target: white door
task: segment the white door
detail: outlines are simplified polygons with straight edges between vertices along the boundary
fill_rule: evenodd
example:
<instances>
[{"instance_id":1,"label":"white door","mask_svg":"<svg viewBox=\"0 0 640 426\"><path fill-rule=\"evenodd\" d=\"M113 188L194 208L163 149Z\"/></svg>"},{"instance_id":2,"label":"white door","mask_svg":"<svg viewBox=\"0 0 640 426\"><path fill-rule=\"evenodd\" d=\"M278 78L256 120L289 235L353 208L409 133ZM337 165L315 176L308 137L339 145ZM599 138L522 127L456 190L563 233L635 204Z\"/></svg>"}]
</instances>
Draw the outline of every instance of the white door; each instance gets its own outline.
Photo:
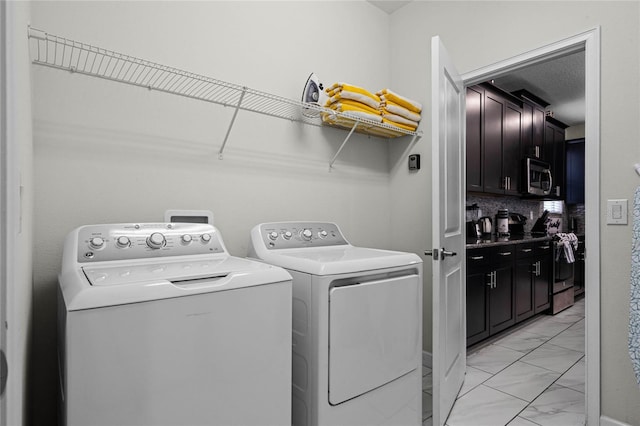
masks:
<instances>
[{"instance_id":1,"label":"white door","mask_svg":"<svg viewBox=\"0 0 640 426\"><path fill-rule=\"evenodd\" d=\"M462 80L452 64L438 36L432 38L432 186L433 222L432 226L433 244L433 394L433 424L439 426L444 425L463 382L466 366L466 335L464 248L465 243L463 207L465 200L463 191L465 175L464 153L465 149L464 115L465 93Z\"/></svg>"}]
</instances>

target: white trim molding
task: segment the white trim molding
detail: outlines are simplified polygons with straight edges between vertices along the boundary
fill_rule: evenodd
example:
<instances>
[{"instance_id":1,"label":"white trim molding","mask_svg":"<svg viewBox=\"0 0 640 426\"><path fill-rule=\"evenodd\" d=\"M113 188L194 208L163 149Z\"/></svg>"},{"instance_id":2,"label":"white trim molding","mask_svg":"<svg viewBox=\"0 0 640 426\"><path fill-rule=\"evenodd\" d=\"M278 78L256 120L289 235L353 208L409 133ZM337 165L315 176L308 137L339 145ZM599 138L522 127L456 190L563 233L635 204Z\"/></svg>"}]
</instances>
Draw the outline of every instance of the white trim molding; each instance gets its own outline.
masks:
<instances>
[{"instance_id":1,"label":"white trim molding","mask_svg":"<svg viewBox=\"0 0 640 426\"><path fill-rule=\"evenodd\" d=\"M585 347L586 359L586 425L597 425L601 423L600 409L600 143L600 32L600 26L590 30L537 49L532 50L497 63L463 74L462 78L466 86L472 85L498 77L528 66L579 51L585 51L585 97L586 101L585 122L585 138L588 142L585 153L585 184L588 189L585 194L585 243L589 247L588 260L585 273L586 315Z\"/></svg>"},{"instance_id":2,"label":"white trim molding","mask_svg":"<svg viewBox=\"0 0 640 426\"><path fill-rule=\"evenodd\" d=\"M613 419L606 416L602 416L600 419L600 426L630 426L632 425Z\"/></svg>"}]
</instances>

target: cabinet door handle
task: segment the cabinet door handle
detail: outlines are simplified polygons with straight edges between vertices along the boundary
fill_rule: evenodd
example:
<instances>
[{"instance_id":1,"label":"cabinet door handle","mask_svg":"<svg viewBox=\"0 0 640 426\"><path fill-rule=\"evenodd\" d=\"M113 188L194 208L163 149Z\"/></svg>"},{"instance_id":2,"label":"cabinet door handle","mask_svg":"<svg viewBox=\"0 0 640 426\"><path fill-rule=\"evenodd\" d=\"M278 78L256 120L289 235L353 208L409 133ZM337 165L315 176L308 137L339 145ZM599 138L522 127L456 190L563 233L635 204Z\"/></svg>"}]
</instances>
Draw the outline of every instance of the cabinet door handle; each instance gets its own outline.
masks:
<instances>
[{"instance_id":1,"label":"cabinet door handle","mask_svg":"<svg viewBox=\"0 0 640 426\"><path fill-rule=\"evenodd\" d=\"M511 190L512 189L511 186L511 178L509 177L507 177L507 181L508 187L507 189Z\"/></svg>"},{"instance_id":2,"label":"cabinet door handle","mask_svg":"<svg viewBox=\"0 0 640 426\"><path fill-rule=\"evenodd\" d=\"M541 265L540 261L537 261L536 264L536 276L540 276L541 272Z\"/></svg>"},{"instance_id":3,"label":"cabinet door handle","mask_svg":"<svg viewBox=\"0 0 640 426\"><path fill-rule=\"evenodd\" d=\"M484 256L471 256L470 259L475 260L480 260L484 259Z\"/></svg>"},{"instance_id":4,"label":"cabinet door handle","mask_svg":"<svg viewBox=\"0 0 640 426\"><path fill-rule=\"evenodd\" d=\"M501 253L497 253L501 256L508 256L512 254L511 252L499 252Z\"/></svg>"},{"instance_id":5,"label":"cabinet door handle","mask_svg":"<svg viewBox=\"0 0 640 426\"><path fill-rule=\"evenodd\" d=\"M550 246L548 245L545 245L537 247L544 250L546 250L550 249Z\"/></svg>"},{"instance_id":6,"label":"cabinet door handle","mask_svg":"<svg viewBox=\"0 0 640 426\"><path fill-rule=\"evenodd\" d=\"M535 156L536 158L540 158L540 148L537 144L535 147Z\"/></svg>"},{"instance_id":7,"label":"cabinet door handle","mask_svg":"<svg viewBox=\"0 0 640 426\"><path fill-rule=\"evenodd\" d=\"M520 250L524 253L528 253L532 251L532 249L530 248L527 248Z\"/></svg>"},{"instance_id":8,"label":"cabinet door handle","mask_svg":"<svg viewBox=\"0 0 640 426\"><path fill-rule=\"evenodd\" d=\"M493 288L497 288L497 271L493 271Z\"/></svg>"}]
</instances>

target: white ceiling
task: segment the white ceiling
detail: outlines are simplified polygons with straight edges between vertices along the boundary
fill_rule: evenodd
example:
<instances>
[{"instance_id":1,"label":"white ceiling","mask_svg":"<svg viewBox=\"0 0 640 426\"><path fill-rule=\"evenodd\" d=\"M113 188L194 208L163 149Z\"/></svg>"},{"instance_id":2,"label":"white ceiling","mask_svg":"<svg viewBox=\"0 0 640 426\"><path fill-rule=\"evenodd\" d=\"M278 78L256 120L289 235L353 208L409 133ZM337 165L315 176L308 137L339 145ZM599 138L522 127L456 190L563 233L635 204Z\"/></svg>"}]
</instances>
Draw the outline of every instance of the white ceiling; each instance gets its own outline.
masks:
<instances>
[{"instance_id":1,"label":"white ceiling","mask_svg":"<svg viewBox=\"0 0 640 426\"><path fill-rule=\"evenodd\" d=\"M584 50L539 64L533 65L501 77L494 79L494 84L498 87L509 92L525 89L551 104L546 109L553 111L554 117L570 126L584 123L585 119L585 61Z\"/></svg>"},{"instance_id":2,"label":"white ceiling","mask_svg":"<svg viewBox=\"0 0 640 426\"><path fill-rule=\"evenodd\" d=\"M409 3L411 1L393 0L388 0L384 1L380 0L366 0L370 3L387 13L390 14Z\"/></svg>"},{"instance_id":3,"label":"white ceiling","mask_svg":"<svg viewBox=\"0 0 640 426\"><path fill-rule=\"evenodd\" d=\"M555 118L570 126L583 124L585 120L585 64L584 51L582 51L542 63L530 66L512 73L494 79L494 84L504 90L511 92L522 89L527 90L550 104L547 110L551 110ZM366 0L389 15L412 1L400 0Z\"/></svg>"}]
</instances>

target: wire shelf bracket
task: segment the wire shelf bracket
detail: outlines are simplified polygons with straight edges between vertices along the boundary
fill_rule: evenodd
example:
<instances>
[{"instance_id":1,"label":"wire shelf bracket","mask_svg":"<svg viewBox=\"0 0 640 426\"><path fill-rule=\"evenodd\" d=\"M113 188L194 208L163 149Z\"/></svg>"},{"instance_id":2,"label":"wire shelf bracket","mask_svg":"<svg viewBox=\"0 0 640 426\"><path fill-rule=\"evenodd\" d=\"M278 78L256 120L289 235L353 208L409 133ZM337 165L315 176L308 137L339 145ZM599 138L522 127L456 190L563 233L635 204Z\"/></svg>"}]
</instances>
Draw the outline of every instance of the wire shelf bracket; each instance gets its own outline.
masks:
<instances>
[{"instance_id":1,"label":"wire shelf bracket","mask_svg":"<svg viewBox=\"0 0 640 426\"><path fill-rule=\"evenodd\" d=\"M290 99L164 65L58 36L28 26L28 34L30 53L33 64L39 65L145 88L233 108L234 110L229 126L218 152L218 158L221 160L239 110L243 110L320 127L328 125L346 130L350 130L338 151L330 161L330 169L354 131L384 138L412 135L414 139L422 135L421 131L410 131L386 124L350 116L319 105Z\"/></svg>"}]
</instances>

